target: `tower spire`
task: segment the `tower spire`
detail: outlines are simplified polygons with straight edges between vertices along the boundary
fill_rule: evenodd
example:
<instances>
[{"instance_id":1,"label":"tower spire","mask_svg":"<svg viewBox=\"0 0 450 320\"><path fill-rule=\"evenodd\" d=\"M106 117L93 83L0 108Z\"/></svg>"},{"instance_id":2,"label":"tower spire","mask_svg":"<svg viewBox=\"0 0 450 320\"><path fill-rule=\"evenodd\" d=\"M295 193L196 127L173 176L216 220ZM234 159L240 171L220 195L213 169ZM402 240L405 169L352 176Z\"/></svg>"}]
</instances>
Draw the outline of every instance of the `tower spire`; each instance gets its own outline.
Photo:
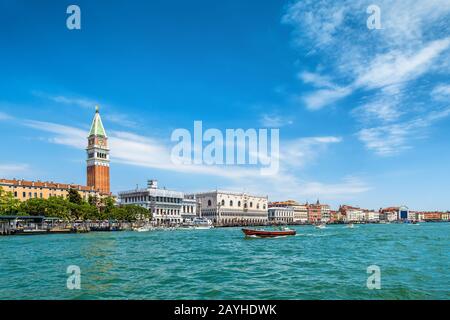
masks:
<instances>
[{"instance_id":1,"label":"tower spire","mask_svg":"<svg viewBox=\"0 0 450 320\"><path fill-rule=\"evenodd\" d=\"M104 194L109 194L110 192L109 156L108 139L106 132L103 126L99 111L99 107L95 106L95 114L92 123L88 138L87 157L87 185L99 190Z\"/></svg>"},{"instance_id":2,"label":"tower spire","mask_svg":"<svg viewBox=\"0 0 450 320\"><path fill-rule=\"evenodd\" d=\"M95 108L95 114L92 123L90 131L89 136L95 135L98 136L107 137L106 132L103 126L99 111L99 109L98 104Z\"/></svg>"}]
</instances>

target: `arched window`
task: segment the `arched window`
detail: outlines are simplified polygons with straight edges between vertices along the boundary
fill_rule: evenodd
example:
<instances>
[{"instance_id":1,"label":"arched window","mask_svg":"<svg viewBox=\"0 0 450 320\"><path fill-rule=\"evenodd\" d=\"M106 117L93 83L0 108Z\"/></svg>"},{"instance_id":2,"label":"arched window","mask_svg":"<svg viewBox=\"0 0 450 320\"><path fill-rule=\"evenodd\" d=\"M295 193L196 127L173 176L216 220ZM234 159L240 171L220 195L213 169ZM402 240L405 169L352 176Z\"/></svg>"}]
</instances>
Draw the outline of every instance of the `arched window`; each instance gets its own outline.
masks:
<instances>
[{"instance_id":1,"label":"arched window","mask_svg":"<svg viewBox=\"0 0 450 320\"><path fill-rule=\"evenodd\" d=\"M253 206L253 204L254 203L250 202L250 208L254 207Z\"/></svg>"},{"instance_id":2,"label":"arched window","mask_svg":"<svg viewBox=\"0 0 450 320\"><path fill-rule=\"evenodd\" d=\"M212 204L211 200L208 200L208 206L211 206Z\"/></svg>"},{"instance_id":3,"label":"arched window","mask_svg":"<svg viewBox=\"0 0 450 320\"><path fill-rule=\"evenodd\" d=\"M264 209L266 209L266 205L264 203L263 208Z\"/></svg>"},{"instance_id":4,"label":"arched window","mask_svg":"<svg viewBox=\"0 0 450 320\"><path fill-rule=\"evenodd\" d=\"M259 202L257 205L257 209L261 208L260 207Z\"/></svg>"},{"instance_id":5,"label":"arched window","mask_svg":"<svg viewBox=\"0 0 450 320\"><path fill-rule=\"evenodd\" d=\"M225 200L222 199L221 204L223 206L225 206Z\"/></svg>"},{"instance_id":6,"label":"arched window","mask_svg":"<svg viewBox=\"0 0 450 320\"><path fill-rule=\"evenodd\" d=\"M247 209L247 203L244 204L244 209Z\"/></svg>"},{"instance_id":7,"label":"arched window","mask_svg":"<svg viewBox=\"0 0 450 320\"><path fill-rule=\"evenodd\" d=\"M231 199L230 201L230 207L234 206L233 205L233 201Z\"/></svg>"},{"instance_id":8,"label":"arched window","mask_svg":"<svg viewBox=\"0 0 450 320\"><path fill-rule=\"evenodd\" d=\"M241 207L241 201L238 201L238 207Z\"/></svg>"}]
</instances>

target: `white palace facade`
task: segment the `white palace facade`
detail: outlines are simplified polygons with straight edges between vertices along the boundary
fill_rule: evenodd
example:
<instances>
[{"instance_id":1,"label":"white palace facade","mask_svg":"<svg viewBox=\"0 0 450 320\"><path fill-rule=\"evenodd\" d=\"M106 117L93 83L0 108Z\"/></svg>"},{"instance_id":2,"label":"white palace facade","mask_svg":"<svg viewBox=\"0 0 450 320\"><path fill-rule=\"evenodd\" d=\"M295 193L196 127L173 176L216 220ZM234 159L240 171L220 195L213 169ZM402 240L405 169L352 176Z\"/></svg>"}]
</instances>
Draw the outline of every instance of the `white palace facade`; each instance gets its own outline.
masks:
<instances>
[{"instance_id":1,"label":"white palace facade","mask_svg":"<svg viewBox=\"0 0 450 320\"><path fill-rule=\"evenodd\" d=\"M201 216L210 220L215 224L219 225L224 224L228 224L247 223L251 224L266 223L268 220L267 209L268 211L268 200L267 196L261 196L251 195L244 193L240 193L216 190L216 191L195 194L197 199Z\"/></svg>"}]
</instances>

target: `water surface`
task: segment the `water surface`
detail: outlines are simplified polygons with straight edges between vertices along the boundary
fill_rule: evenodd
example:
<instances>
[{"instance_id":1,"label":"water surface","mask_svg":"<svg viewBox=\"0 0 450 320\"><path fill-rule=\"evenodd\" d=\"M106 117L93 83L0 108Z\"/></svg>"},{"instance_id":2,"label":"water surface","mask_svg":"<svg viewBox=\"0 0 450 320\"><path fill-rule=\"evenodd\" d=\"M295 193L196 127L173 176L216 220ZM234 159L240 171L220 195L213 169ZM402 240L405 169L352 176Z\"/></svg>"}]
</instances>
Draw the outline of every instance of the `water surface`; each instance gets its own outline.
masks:
<instances>
[{"instance_id":1,"label":"water surface","mask_svg":"<svg viewBox=\"0 0 450 320\"><path fill-rule=\"evenodd\" d=\"M224 228L208 230L188 230L143 232L120 232L54 235L0 237L0 299L450 299L450 293L450 223L423 223L419 225L396 224L384 225L359 225L352 229L337 225L322 230L307 226L297 226L298 236L272 239L245 239L239 228ZM78 265L81 270L81 290L68 290L66 286L67 277L66 270L69 265ZM378 265L381 269L381 290L369 290L366 285L369 265Z\"/></svg>"}]
</instances>

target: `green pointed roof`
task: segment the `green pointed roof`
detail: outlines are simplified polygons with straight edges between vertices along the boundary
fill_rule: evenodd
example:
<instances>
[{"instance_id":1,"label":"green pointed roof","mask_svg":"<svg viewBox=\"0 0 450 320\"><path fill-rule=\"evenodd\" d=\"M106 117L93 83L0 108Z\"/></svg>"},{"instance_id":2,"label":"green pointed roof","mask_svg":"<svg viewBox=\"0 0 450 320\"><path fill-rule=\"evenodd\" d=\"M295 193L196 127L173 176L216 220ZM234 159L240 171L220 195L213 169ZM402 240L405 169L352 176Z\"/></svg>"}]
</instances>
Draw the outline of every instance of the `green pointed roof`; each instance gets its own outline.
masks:
<instances>
[{"instance_id":1,"label":"green pointed roof","mask_svg":"<svg viewBox=\"0 0 450 320\"><path fill-rule=\"evenodd\" d=\"M91 128L89 134L89 136L95 135L98 136L107 137L106 134L106 132L103 126L99 112L99 108L100 107L96 106L96 112L92 122Z\"/></svg>"}]
</instances>

